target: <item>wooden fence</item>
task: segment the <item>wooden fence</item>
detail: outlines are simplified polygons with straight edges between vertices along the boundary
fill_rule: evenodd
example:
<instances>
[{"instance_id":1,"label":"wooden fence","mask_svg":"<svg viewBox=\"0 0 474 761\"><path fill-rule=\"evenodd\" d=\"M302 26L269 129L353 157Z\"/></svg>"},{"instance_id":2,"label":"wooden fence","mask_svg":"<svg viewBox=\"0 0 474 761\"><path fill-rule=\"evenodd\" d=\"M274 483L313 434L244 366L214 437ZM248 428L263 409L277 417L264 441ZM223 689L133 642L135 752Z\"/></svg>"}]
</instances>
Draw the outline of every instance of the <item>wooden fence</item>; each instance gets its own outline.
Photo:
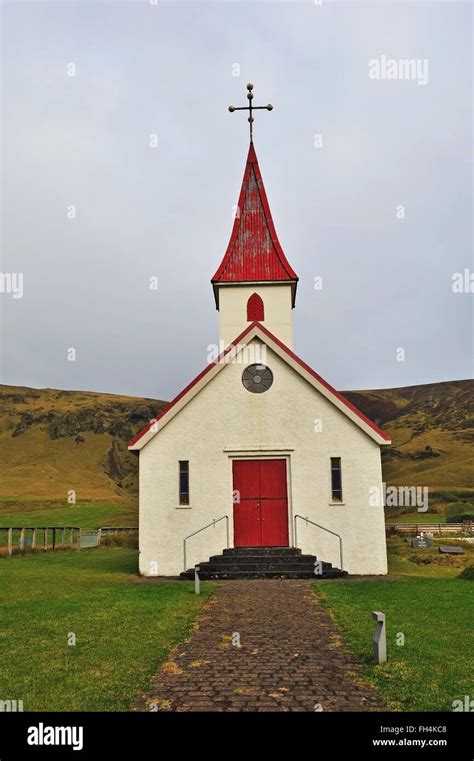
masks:
<instances>
[{"instance_id":1,"label":"wooden fence","mask_svg":"<svg viewBox=\"0 0 474 761\"><path fill-rule=\"evenodd\" d=\"M387 533L391 533L395 532L400 533L418 534L422 532L425 533L453 533L451 534L462 533L473 534L473 521L467 521L463 523L401 523L387 524L386 529Z\"/></svg>"},{"instance_id":2,"label":"wooden fence","mask_svg":"<svg viewBox=\"0 0 474 761\"><path fill-rule=\"evenodd\" d=\"M15 548L21 553L31 550L43 549L44 551L69 548L78 548L80 539L80 528L68 526L64 527L21 527L11 526L9 527L0 527L0 552L5 553L11 556Z\"/></svg>"},{"instance_id":3,"label":"wooden fence","mask_svg":"<svg viewBox=\"0 0 474 761\"><path fill-rule=\"evenodd\" d=\"M86 535L97 532L70 526L62 527L47 527L39 526L33 527L11 526L9 527L0 527L0 554L6 554L11 557L15 550L21 554L30 551L40 550L49 551L54 551L58 549L74 549L78 550L83 546L87 546L81 539L85 539ZM135 527L105 527L98 530L98 539L96 546L100 546L102 537L123 534L131 534L139 530Z\"/></svg>"}]
</instances>

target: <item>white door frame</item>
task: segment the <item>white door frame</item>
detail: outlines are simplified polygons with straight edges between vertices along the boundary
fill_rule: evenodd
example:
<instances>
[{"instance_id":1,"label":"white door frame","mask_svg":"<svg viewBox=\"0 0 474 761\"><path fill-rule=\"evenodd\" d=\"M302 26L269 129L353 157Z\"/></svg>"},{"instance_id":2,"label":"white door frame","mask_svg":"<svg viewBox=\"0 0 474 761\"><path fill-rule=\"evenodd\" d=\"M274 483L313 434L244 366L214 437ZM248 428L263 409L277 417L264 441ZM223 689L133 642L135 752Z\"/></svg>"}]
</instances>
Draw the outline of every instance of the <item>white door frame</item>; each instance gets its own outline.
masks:
<instances>
[{"instance_id":1,"label":"white door frame","mask_svg":"<svg viewBox=\"0 0 474 761\"><path fill-rule=\"evenodd\" d=\"M237 449L226 448L224 451L228 456L229 500L232 507L230 519L232 528L231 535L231 546L234 547L233 503L233 467L232 465L234 460L258 460L267 459L269 460L282 459L286 460L287 503L288 505L288 535L289 547L294 547L294 531L293 508L292 492L291 469L291 453L293 450L287 447L282 451L278 449L266 449L254 447L250 448L246 448L242 447Z\"/></svg>"}]
</instances>

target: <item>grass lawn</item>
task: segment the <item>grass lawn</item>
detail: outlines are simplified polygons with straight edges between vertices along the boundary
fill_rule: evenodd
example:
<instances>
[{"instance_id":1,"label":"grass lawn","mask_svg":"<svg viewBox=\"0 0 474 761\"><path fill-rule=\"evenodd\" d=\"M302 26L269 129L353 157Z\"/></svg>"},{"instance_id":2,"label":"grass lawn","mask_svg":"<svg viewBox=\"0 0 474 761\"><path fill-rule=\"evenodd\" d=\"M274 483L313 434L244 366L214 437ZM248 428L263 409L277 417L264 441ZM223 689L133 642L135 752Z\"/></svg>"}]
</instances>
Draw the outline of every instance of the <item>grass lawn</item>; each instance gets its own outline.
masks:
<instances>
[{"instance_id":1,"label":"grass lawn","mask_svg":"<svg viewBox=\"0 0 474 761\"><path fill-rule=\"evenodd\" d=\"M2 590L0 605L0 669L1 699L24 700L24 711L51 711L88 710L105 711L129 709L135 696L149 687L150 681L174 644L187 637L204 601L212 594L212 585L203 583L201 597L193 595L194 584L188 582L134 583L137 565L137 551L120 548L103 548L79 552L69 551L0 559L0 583ZM76 646L68 646L69 632L76 634Z\"/></svg>"},{"instance_id":2,"label":"grass lawn","mask_svg":"<svg viewBox=\"0 0 474 761\"><path fill-rule=\"evenodd\" d=\"M474 660L472 648L472 612L474 596L474 586L471 582L457 578L461 567L455 564L438 565L433 562L427 565L412 563L413 551L399 539L389 540L389 558L390 576L382 580L346 580L317 583L317 592L330 609L343 634L345 642L363 663L366 676L381 692L392 709L406 711L452 711L452 701L474 694ZM375 627L370 611L380 610L386 614L388 660L386 664L372 665L372 638ZM399 632L405 636L404 645L396 645ZM436 551L427 550L428 556L435 557Z\"/></svg>"},{"instance_id":3,"label":"grass lawn","mask_svg":"<svg viewBox=\"0 0 474 761\"><path fill-rule=\"evenodd\" d=\"M446 515L444 514L429 512L422 513L420 512L410 513L406 513L399 515L386 517L386 524L404 523L425 524L423 523L433 524L446 523Z\"/></svg>"},{"instance_id":4,"label":"grass lawn","mask_svg":"<svg viewBox=\"0 0 474 761\"><path fill-rule=\"evenodd\" d=\"M114 502L97 500L79 501L73 505L67 504L66 500L24 500L11 498L2 500L0 504L0 526L4 527L13 526L74 526L90 529L105 526L138 526L138 508L132 504L121 501Z\"/></svg>"}]
</instances>

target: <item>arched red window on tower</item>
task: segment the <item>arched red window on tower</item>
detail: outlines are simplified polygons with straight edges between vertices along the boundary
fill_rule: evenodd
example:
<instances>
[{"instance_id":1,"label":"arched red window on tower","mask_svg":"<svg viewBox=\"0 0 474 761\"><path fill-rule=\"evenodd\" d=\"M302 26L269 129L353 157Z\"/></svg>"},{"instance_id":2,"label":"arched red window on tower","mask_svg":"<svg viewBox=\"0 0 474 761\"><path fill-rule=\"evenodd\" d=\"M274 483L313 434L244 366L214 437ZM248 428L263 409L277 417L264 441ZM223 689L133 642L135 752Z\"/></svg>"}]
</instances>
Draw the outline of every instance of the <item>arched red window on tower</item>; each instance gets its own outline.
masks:
<instances>
[{"instance_id":1,"label":"arched red window on tower","mask_svg":"<svg viewBox=\"0 0 474 761\"><path fill-rule=\"evenodd\" d=\"M249 298L247 304L247 321L264 321L264 304L262 299L257 293L253 293Z\"/></svg>"}]
</instances>

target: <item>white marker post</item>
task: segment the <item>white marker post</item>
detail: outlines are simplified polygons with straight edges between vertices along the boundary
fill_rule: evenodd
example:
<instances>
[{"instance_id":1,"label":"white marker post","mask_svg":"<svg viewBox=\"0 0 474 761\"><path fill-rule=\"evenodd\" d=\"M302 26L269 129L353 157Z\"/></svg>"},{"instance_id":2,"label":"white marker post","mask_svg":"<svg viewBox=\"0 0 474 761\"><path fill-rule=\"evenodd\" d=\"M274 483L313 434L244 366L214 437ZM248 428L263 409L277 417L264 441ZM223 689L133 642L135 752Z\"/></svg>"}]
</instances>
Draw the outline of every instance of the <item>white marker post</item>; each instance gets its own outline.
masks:
<instances>
[{"instance_id":1,"label":"white marker post","mask_svg":"<svg viewBox=\"0 0 474 761\"><path fill-rule=\"evenodd\" d=\"M199 574L200 568L197 564L194 569L195 573L194 579L195 585L195 594L198 595L200 594L200 581Z\"/></svg>"},{"instance_id":2,"label":"white marker post","mask_svg":"<svg viewBox=\"0 0 474 761\"><path fill-rule=\"evenodd\" d=\"M374 633L373 642L373 655L375 663L383 663L387 661L386 638L385 613L377 611L373 611L372 616L377 622L376 628Z\"/></svg>"}]
</instances>

